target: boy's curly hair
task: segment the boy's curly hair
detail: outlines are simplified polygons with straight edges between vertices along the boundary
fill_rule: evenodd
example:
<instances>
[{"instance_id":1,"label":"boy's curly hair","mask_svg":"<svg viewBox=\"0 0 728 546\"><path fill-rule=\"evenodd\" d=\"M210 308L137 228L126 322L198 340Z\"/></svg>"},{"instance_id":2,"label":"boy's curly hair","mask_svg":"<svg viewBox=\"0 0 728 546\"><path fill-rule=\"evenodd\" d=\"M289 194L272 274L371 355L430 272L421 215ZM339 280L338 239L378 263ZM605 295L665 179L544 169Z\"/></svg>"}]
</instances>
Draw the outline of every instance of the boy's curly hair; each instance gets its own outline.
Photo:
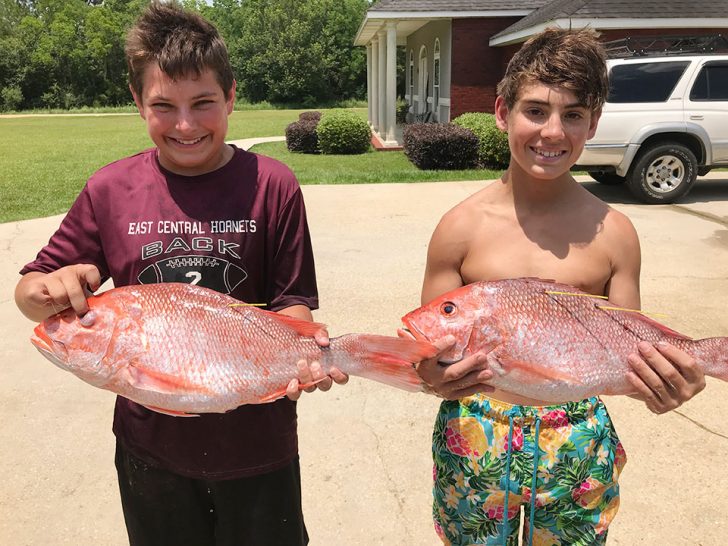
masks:
<instances>
[{"instance_id":1,"label":"boy's curly hair","mask_svg":"<svg viewBox=\"0 0 728 546\"><path fill-rule=\"evenodd\" d=\"M177 79L188 76L198 77L202 71L210 68L227 97L232 88L234 79L225 43L214 26L197 13L185 10L177 1L164 3L154 0L141 15L127 34L125 49L130 84L135 93L141 98L143 89L143 76L145 68L152 63L156 63L162 71L172 79Z\"/></svg>"},{"instance_id":2,"label":"boy's curly hair","mask_svg":"<svg viewBox=\"0 0 728 546\"><path fill-rule=\"evenodd\" d=\"M497 86L497 92L504 100L509 109L516 103L521 88L530 83L539 83L561 87L573 93L579 102L592 111L599 111L607 98L608 85L605 50L594 30L587 28L572 30L548 28L541 33L530 38L512 58L508 65L504 76Z\"/></svg>"}]
</instances>

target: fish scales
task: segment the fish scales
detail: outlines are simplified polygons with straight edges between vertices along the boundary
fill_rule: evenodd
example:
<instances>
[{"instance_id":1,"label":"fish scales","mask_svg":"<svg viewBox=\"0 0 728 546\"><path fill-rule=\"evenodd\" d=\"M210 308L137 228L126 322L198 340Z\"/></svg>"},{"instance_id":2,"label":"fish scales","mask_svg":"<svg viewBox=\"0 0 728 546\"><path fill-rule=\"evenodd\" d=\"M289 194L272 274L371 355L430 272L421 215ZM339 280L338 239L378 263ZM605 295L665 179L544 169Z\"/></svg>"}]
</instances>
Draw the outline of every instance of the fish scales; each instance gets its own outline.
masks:
<instances>
[{"instance_id":1,"label":"fish scales","mask_svg":"<svg viewBox=\"0 0 728 546\"><path fill-rule=\"evenodd\" d=\"M330 347L322 350L312 335L323 326L244 305L229 296L201 287L177 282L116 288L89 299L89 314L81 320L70 309L49 318L36 328L32 341L42 354L57 365L93 385L110 390L155 410L173 414L224 412L244 404L269 402L283 396L287 385L298 375L297 362L301 359L320 361L326 373L335 365L344 372L368 378L411 391L422 391L424 386L411 364L435 355L436 349L428 343L390 337L355 334L330 339ZM94 319L90 326L83 326L88 316Z\"/></svg>"},{"instance_id":2,"label":"fish scales","mask_svg":"<svg viewBox=\"0 0 728 546\"><path fill-rule=\"evenodd\" d=\"M626 376L630 369L627 359L629 354L636 352L640 340L652 342L667 341L693 355L705 373L728 381L728 337L693 340L637 312L619 309L605 299L587 294L571 286L537 279L509 279L474 283L452 291L409 313L402 320L415 338L434 342L449 334L457 338L454 347L439 358L445 363L458 361L467 355L480 351L487 353L490 366L497 372L491 384L499 389L523 396L552 403L575 401L599 394L629 394L634 391Z\"/></svg>"}]
</instances>

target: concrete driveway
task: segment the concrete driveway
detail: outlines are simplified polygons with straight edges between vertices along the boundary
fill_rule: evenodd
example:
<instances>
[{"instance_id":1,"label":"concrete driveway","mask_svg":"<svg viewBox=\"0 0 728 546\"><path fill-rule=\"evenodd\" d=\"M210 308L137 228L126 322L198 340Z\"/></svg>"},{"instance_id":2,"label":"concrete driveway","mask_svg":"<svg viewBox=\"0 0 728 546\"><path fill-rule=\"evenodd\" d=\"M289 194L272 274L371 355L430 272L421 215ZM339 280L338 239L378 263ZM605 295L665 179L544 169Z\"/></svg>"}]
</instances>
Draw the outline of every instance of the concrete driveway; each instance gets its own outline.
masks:
<instances>
[{"instance_id":1,"label":"concrete driveway","mask_svg":"<svg viewBox=\"0 0 728 546\"><path fill-rule=\"evenodd\" d=\"M111 422L114 395L87 385L43 359L28 342L33 325L21 316L13 304L12 293L20 266L31 259L57 226L61 217L0 225L0 355L0 477L0 545L121 545L127 542L116 489ZM313 546L345 545L436 545L430 518L430 432L439 400L425 395L413 395L355 378L345 387L303 397L299 410L305 515ZM428 239L442 213L486 183L451 182L423 184L386 184L370 186L308 186L304 188L316 254L322 308L314 318L328 324L332 335L354 332L393 334L403 314L417 306ZM723 546L728 529L726 456L728 452L728 384L710 379L704 393L675 412L657 417L631 398L607 398L607 403L629 456L622 480L622 507L610 531L609 545ZM643 241L643 307L669 316L666 323L696 338L728 334L728 173L718 173L711 182L699 182L684 204L673 206L636 205L623 188L585 184L632 219Z\"/></svg>"}]
</instances>

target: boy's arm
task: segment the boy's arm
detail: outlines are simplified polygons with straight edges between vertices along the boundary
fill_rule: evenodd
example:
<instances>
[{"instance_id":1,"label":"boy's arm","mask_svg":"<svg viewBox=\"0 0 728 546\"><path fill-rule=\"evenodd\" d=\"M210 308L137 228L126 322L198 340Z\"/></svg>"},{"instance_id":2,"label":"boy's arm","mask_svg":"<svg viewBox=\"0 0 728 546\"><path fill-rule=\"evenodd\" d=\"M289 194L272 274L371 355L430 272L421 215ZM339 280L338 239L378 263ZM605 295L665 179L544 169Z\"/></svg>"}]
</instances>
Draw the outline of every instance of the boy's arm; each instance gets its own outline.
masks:
<instances>
[{"instance_id":1,"label":"boy's arm","mask_svg":"<svg viewBox=\"0 0 728 546\"><path fill-rule=\"evenodd\" d=\"M90 264L78 264L63 267L50 273L28 272L21 278L16 287L15 294L16 305L25 316L34 321L39 322L71 306L79 316L83 315L88 309L86 298L90 293L98 289L101 283L101 277L97 267Z\"/></svg>"},{"instance_id":2,"label":"boy's arm","mask_svg":"<svg viewBox=\"0 0 728 546\"><path fill-rule=\"evenodd\" d=\"M456 221L452 215L446 215L442 220L434 232L429 245L421 298L423 304L444 293L462 286L464 282L461 276L460 269L468 249L468 237L461 223ZM454 400L480 392L490 392L495 389L486 383L494 376L487 366L486 356L480 352L465 358L459 362L446 366L439 364L437 357L420 362L415 369L423 380L435 393L444 398ZM433 343L442 354L456 342L451 335ZM399 336L408 336L404 331L398 330Z\"/></svg>"},{"instance_id":3,"label":"boy's arm","mask_svg":"<svg viewBox=\"0 0 728 546\"><path fill-rule=\"evenodd\" d=\"M659 414L664 413L676 408L706 388L704 374L690 355L667 343L661 342L654 345L641 341L638 345L638 352L629 356L628 361L633 370L628 375L628 379L638 393L631 397L644 401L652 412ZM614 235L620 243L613 247L621 250L613 260L613 273L607 288L607 295L612 303L631 309L640 309L639 279L640 269L640 252L638 238L633 226L625 216L616 217Z\"/></svg>"}]
</instances>

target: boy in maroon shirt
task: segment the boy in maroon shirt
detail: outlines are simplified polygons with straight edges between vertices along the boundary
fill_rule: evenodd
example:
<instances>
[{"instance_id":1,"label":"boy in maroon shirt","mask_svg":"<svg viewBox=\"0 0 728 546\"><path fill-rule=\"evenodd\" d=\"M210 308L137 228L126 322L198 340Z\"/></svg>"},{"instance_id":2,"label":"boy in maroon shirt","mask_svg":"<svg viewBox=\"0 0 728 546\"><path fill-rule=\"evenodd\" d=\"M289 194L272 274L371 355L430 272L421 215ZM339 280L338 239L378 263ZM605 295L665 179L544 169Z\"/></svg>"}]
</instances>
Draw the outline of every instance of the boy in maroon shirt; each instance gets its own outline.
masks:
<instances>
[{"instance_id":1,"label":"boy in maroon shirt","mask_svg":"<svg viewBox=\"0 0 728 546\"><path fill-rule=\"evenodd\" d=\"M24 267L16 291L17 307L31 319L39 321L70 305L80 316L87 311L86 296L110 277L116 286L165 282L187 282L201 285L297 318L312 320L311 310L319 307L313 257L302 194L294 175L281 163L225 144L228 114L232 113L236 87L223 41L211 23L175 4L153 2L128 34L126 48L131 93L156 147L103 167L91 177L58 229L34 261ZM225 414L207 414L194 418L177 418L153 412L123 397L117 397L113 428L117 441L116 461L123 509L131 545L306 544L308 540L301 511L295 399L299 396L297 381L291 382L288 397L269 404L243 406ZM318 379L322 391L332 386L317 364L300 363L302 383ZM334 370L333 379L342 384L348 378ZM321 345L328 344L326 331L316 337Z\"/></svg>"}]
</instances>

